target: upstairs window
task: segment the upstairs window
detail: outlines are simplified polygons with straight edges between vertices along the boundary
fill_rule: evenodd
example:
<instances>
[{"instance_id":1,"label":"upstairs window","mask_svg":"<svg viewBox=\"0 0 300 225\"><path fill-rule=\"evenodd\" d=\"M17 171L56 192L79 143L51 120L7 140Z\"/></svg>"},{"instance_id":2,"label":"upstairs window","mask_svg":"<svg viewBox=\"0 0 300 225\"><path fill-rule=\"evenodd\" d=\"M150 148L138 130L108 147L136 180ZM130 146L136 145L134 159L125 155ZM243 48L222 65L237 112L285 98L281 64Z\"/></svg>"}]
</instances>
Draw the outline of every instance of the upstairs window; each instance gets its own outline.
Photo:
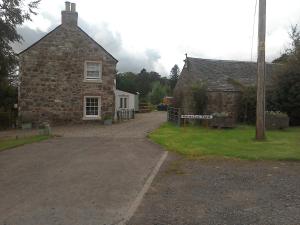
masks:
<instances>
[{"instance_id":1,"label":"upstairs window","mask_svg":"<svg viewBox=\"0 0 300 225\"><path fill-rule=\"evenodd\" d=\"M95 61L86 61L85 64L85 80L88 81L101 81L102 77L102 66L101 62Z\"/></svg>"}]
</instances>

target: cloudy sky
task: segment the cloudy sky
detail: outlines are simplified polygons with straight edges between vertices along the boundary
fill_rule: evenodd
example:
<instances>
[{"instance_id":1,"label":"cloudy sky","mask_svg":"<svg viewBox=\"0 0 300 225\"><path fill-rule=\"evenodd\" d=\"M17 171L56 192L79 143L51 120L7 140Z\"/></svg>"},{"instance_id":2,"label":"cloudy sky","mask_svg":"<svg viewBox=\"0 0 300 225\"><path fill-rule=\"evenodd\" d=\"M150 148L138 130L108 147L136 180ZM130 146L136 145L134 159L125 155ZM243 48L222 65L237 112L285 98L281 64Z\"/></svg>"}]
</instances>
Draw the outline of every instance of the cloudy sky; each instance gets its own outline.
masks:
<instances>
[{"instance_id":1,"label":"cloudy sky","mask_svg":"<svg viewBox=\"0 0 300 225\"><path fill-rule=\"evenodd\" d=\"M177 64L182 67L185 53L192 57L210 58L214 59L251 60L251 49L255 4L255 0L143 0L73 0L76 4L77 11L79 15L79 26L119 60L118 67L119 72L131 71L137 72L144 68L157 71L164 75L168 75L172 65ZM300 0L267 0L267 33L266 48L267 60L270 61L279 56L288 45L289 41L288 31L292 24L300 24ZM33 17L33 21L25 24L18 29L25 39L24 44L15 46L16 51L20 51L37 40L60 24L61 12L64 8L64 0L42 0L38 10L39 14ZM257 22L256 18L253 54L252 60L256 60Z\"/></svg>"}]
</instances>

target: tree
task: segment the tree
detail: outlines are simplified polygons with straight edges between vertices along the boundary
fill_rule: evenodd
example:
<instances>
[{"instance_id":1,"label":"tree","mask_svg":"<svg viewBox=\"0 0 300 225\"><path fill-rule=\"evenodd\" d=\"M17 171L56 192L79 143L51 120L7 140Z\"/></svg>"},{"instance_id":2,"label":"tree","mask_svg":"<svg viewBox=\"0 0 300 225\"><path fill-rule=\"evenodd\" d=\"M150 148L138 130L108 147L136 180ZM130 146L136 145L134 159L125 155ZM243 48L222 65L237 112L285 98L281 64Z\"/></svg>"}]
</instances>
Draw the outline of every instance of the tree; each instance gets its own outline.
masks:
<instances>
[{"instance_id":1,"label":"tree","mask_svg":"<svg viewBox=\"0 0 300 225\"><path fill-rule=\"evenodd\" d=\"M0 3L0 82L7 82L8 78L11 76L14 71L17 64L17 60L16 55L13 50L10 44L13 42L20 42L22 39L21 35L16 32L16 27L23 24L27 20L31 20L31 15L36 13L34 10L36 9L40 1L40 0L32 1L25 5L24 0L2 0Z\"/></svg>"},{"instance_id":2,"label":"tree","mask_svg":"<svg viewBox=\"0 0 300 225\"><path fill-rule=\"evenodd\" d=\"M146 98L151 91L154 82L160 82L161 76L156 72L153 71L149 72L145 70L147 69L142 69L140 73L138 74L137 75L136 83L138 88L138 92L140 93L141 98Z\"/></svg>"},{"instance_id":3,"label":"tree","mask_svg":"<svg viewBox=\"0 0 300 225\"><path fill-rule=\"evenodd\" d=\"M176 85L179 78L180 72L180 70L177 64L175 64L171 70L170 73L170 87L172 91L173 91Z\"/></svg>"},{"instance_id":4,"label":"tree","mask_svg":"<svg viewBox=\"0 0 300 225\"><path fill-rule=\"evenodd\" d=\"M154 83L159 83L163 86L164 86L167 92L166 94L170 94L169 81L166 77L162 77L159 73L153 71L149 72L145 69L142 69L140 73L136 74L131 72L121 73L117 74L116 80L117 84L117 89L133 93L139 92L142 101L148 101L149 94L152 90L154 85Z\"/></svg>"},{"instance_id":5,"label":"tree","mask_svg":"<svg viewBox=\"0 0 300 225\"><path fill-rule=\"evenodd\" d=\"M165 97L167 93L167 88L161 84L159 83L161 82L155 82L153 85L151 92L149 94L149 99L151 103L155 105L161 103L164 96Z\"/></svg>"},{"instance_id":6,"label":"tree","mask_svg":"<svg viewBox=\"0 0 300 225\"><path fill-rule=\"evenodd\" d=\"M137 79L137 75L131 72L127 72L125 73L121 73L117 74L116 79L116 85L117 89L132 93L134 93L138 92L138 88L136 80Z\"/></svg>"},{"instance_id":7,"label":"tree","mask_svg":"<svg viewBox=\"0 0 300 225\"><path fill-rule=\"evenodd\" d=\"M276 101L279 107L278 108L280 111L285 112L288 114L290 118L291 124L296 125L300 125L300 71L296 72L287 72L279 76L277 89L276 92Z\"/></svg>"},{"instance_id":8,"label":"tree","mask_svg":"<svg viewBox=\"0 0 300 225\"><path fill-rule=\"evenodd\" d=\"M285 112L289 115L292 125L300 125L300 31L297 25L291 27L290 35L291 43L290 48L286 49L284 54L278 59L276 59L277 63L279 61L282 65L282 70L277 76L275 82L272 99L275 104L272 104L275 109Z\"/></svg>"}]
</instances>

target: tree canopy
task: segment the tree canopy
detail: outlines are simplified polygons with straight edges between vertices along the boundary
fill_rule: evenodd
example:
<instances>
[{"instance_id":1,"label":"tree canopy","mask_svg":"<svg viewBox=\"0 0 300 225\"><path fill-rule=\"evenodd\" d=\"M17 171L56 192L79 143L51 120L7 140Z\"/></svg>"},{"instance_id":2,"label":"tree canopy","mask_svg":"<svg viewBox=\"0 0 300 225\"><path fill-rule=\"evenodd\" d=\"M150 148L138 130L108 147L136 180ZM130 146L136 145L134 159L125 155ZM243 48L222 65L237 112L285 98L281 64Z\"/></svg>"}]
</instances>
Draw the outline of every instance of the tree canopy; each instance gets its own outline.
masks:
<instances>
[{"instance_id":1,"label":"tree canopy","mask_svg":"<svg viewBox=\"0 0 300 225\"><path fill-rule=\"evenodd\" d=\"M2 0L0 3L0 78L2 81L8 78L14 71L15 67L17 63L16 55L13 50L10 44L13 42L20 42L22 39L21 35L16 31L17 26L21 25L27 20L31 20L31 15L36 14L35 10L39 4L40 0L32 1L26 4L24 0Z\"/></svg>"},{"instance_id":2,"label":"tree canopy","mask_svg":"<svg viewBox=\"0 0 300 225\"><path fill-rule=\"evenodd\" d=\"M17 27L23 24L27 20L31 20L31 15L35 15L36 13L34 10L36 9L40 0L28 2L26 5L24 0L1 0L0 3L0 110L7 111L12 109L14 104L17 100L17 88L13 82L16 72L17 61L17 57L11 46L11 43L16 42L22 41L22 37L17 31Z\"/></svg>"},{"instance_id":3,"label":"tree canopy","mask_svg":"<svg viewBox=\"0 0 300 225\"><path fill-rule=\"evenodd\" d=\"M172 91L173 91L176 85L180 75L180 70L177 64L175 64L172 68L170 72L170 87Z\"/></svg>"},{"instance_id":4,"label":"tree canopy","mask_svg":"<svg viewBox=\"0 0 300 225\"><path fill-rule=\"evenodd\" d=\"M136 74L131 72L121 73L117 74L117 79L116 77L117 85L117 89L118 89L132 93L139 93L142 100L149 101L153 102L155 104L159 103L161 99L166 95L171 95L170 86L170 80L166 77L162 77L159 73L152 71L148 72L146 69L142 69L139 73ZM159 100L157 100L157 96L159 96L162 98ZM164 92L163 96L160 94Z\"/></svg>"},{"instance_id":5,"label":"tree canopy","mask_svg":"<svg viewBox=\"0 0 300 225\"><path fill-rule=\"evenodd\" d=\"M270 97L272 98L272 108L288 113L291 120L291 124L296 125L300 125L300 31L297 25L292 27L290 33L291 45L278 59L274 60L274 62L282 64L282 70L280 74L276 78L274 89Z\"/></svg>"}]
</instances>

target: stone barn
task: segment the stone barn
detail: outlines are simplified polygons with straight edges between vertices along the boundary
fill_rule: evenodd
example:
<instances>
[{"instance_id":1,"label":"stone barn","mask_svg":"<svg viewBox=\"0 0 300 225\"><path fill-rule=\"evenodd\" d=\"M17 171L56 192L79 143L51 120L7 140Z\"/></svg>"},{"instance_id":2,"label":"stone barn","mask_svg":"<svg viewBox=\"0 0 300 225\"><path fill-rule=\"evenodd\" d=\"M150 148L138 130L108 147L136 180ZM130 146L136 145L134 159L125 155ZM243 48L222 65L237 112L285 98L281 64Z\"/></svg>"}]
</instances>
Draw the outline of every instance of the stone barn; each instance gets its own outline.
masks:
<instances>
[{"instance_id":1,"label":"stone barn","mask_svg":"<svg viewBox=\"0 0 300 225\"><path fill-rule=\"evenodd\" d=\"M53 124L58 124L70 122L78 123L89 120L100 120L106 115L113 117L115 112L115 86L116 68L117 60L108 52L77 25L78 17L75 3L66 2L65 9L61 14L61 24L38 41L20 53L19 54L20 78L19 101L19 113L21 120L38 124L41 122L49 122Z\"/></svg>"},{"instance_id":2,"label":"stone barn","mask_svg":"<svg viewBox=\"0 0 300 225\"><path fill-rule=\"evenodd\" d=\"M184 113L194 113L193 104L193 98L191 92L191 87L199 82L205 82L207 86L207 92L208 100L206 113L217 113L226 112L232 117L236 119L238 111L238 103L241 91L240 89L241 85L248 86L252 86L256 84L257 64L253 62L234 61L224 60L216 60L196 58L187 57L179 79L174 90L175 101L178 107L182 108ZM275 71L275 64L266 64L267 76L267 83L270 82L272 75Z\"/></svg>"}]
</instances>

